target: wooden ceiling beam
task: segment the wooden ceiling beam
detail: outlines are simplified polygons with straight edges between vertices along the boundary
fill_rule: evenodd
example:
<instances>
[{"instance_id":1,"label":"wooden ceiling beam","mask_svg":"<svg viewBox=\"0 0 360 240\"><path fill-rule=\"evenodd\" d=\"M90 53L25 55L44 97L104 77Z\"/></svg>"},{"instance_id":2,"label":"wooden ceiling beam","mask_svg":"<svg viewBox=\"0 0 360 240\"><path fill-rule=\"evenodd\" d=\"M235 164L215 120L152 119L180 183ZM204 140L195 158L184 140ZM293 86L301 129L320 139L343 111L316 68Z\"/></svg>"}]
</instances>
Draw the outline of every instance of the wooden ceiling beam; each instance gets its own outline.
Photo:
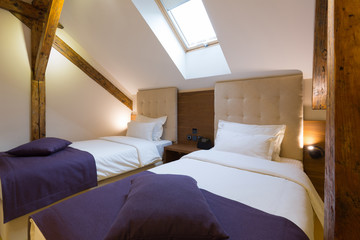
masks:
<instances>
[{"instance_id":1,"label":"wooden ceiling beam","mask_svg":"<svg viewBox=\"0 0 360 240\"><path fill-rule=\"evenodd\" d=\"M21 22L31 29L33 24L36 20L33 19L25 16L21 14L17 13L13 11L10 11L14 16L18 18ZM64 26L60 23L59 22L57 27L60 29L64 29Z\"/></svg>"},{"instance_id":2,"label":"wooden ceiling beam","mask_svg":"<svg viewBox=\"0 0 360 240\"><path fill-rule=\"evenodd\" d=\"M30 18L35 19L40 21L44 21L45 19L46 12L42 10L37 8L31 4L24 2L20 0L0 0L0 8L18 13Z\"/></svg>"},{"instance_id":3,"label":"wooden ceiling beam","mask_svg":"<svg viewBox=\"0 0 360 240\"><path fill-rule=\"evenodd\" d=\"M49 6L50 0L33 0L32 3L32 5L39 9L41 9L45 11L47 10Z\"/></svg>"},{"instance_id":4,"label":"wooden ceiling beam","mask_svg":"<svg viewBox=\"0 0 360 240\"><path fill-rule=\"evenodd\" d=\"M39 48L37 54L35 68L35 76L38 81L42 81L45 77L45 73L49 57L52 45L54 41L56 30L58 25L63 4L65 0L53 0L49 7L47 19L42 34L40 41Z\"/></svg>"},{"instance_id":5,"label":"wooden ceiling beam","mask_svg":"<svg viewBox=\"0 0 360 240\"><path fill-rule=\"evenodd\" d=\"M84 59L78 54L68 45L61 39L56 35L53 47L74 64L78 67L91 78L111 94L125 105L132 110L133 108L133 101L129 98L123 93L106 78L94 68Z\"/></svg>"}]
</instances>

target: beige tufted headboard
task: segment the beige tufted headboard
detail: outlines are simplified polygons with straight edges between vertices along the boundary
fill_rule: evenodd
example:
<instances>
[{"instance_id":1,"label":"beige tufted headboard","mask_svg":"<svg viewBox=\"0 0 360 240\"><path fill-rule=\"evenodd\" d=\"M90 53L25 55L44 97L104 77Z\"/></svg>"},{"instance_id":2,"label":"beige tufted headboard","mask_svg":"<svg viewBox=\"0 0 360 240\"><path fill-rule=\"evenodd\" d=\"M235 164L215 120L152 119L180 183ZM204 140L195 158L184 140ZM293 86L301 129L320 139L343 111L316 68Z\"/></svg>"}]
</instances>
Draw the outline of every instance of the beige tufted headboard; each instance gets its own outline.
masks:
<instances>
[{"instance_id":1,"label":"beige tufted headboard","mask_svg":"<svg viewBox=\"0 0 360 240\"><path fill-rule=\"evenodd\" d=\"M303 117L302 86L302 74L283 76L255 79L250 79L235 81L221 82L215 83L215 134L217 128L218 120L224 120L249 124L286 124L286 130L281 149L280 156L295 159L302 160L303 150L302 152Z\"/></svg>"},{"instance_id":2,"label":"beige tufted headboard","mask_svg":"<svg viewBox=\"0 0 360 240\"><path fill-rule=\"evenodd\" d=\"M138 91L137 96L137 113L145 116L155 118L167 115L167 120L164 126L164 130L162 138L163 139L174 141L177 141L177 87L172 87L170 88L152 89L146 90L142 90Z\"/></svg>"}]
</instances>

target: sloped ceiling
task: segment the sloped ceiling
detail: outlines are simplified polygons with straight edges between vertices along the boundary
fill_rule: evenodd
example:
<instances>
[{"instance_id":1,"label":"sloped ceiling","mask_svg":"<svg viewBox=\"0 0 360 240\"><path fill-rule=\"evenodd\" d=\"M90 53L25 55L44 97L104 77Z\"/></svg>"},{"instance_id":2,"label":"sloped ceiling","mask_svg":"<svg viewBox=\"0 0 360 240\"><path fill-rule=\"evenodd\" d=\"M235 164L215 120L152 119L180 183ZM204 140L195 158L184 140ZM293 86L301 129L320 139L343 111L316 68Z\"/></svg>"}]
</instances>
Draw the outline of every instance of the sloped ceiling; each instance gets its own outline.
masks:
<instances>
[{"instance_id":1,"label":"sloped ceiling","mask_svg":"<svg viewBox=\"0 0 360 240\"><path fill-rule=\"evenodd\" d=\"M315 4L315 0L203 0L232 73L228 75L187 80L184 79L166 52L133 4L131 0L73 0L65 1L60 21L64 26L67 33L74 39L123 86L132 94L136 94L137 90L140 89L175 86L182 90L214 87L214 82L221 80L227 80L287 72L302 71L305 78L311 78L312 72L313 39Z\"/></svg>"}]
</instances>

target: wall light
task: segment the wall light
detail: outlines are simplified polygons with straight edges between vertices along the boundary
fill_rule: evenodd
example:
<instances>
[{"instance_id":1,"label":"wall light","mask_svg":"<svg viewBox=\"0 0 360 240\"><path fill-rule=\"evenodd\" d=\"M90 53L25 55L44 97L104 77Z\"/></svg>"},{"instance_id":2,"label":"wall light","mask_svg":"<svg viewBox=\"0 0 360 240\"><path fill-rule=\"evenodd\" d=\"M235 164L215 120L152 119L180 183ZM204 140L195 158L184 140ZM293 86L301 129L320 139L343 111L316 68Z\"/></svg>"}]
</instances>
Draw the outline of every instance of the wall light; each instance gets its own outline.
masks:
<instances>
[{"instance_id":1,"label":"wall light","mask_svg":"<svg viewBox=\"0 0 360 240\"><path fill-rule=\"evenodd\" d=\"M311 158L316 159L324 157L325 153L323 149L324 148L322 148L318 146L312 145L308 145L307 148L309 154Z\"/></svg>"},{"instance_id":2,"label":"wall light","mask_svg":"<svg viewBox=\"0 0 360 240\"><path fill-rule=\"evenodd\" d=\"M135 121L137 116L137 113L136 112L132 112L131 115L131 121Z\"/></svg>"}]
</instances>

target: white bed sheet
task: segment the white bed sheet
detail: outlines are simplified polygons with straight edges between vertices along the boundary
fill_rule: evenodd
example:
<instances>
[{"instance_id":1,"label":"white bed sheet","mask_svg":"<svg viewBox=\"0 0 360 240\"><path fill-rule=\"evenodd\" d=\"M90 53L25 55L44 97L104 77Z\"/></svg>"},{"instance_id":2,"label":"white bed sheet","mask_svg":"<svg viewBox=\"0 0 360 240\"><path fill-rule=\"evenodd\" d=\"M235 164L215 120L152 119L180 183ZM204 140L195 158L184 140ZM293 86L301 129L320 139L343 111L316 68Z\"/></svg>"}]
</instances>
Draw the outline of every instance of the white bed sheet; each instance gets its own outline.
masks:
<instances>
[{"instance_id":1,"label":"white bed sheet","mask_svg":"<svg viewBox=\"0 0 360 240\"><path fill-rule=\"evenodd\" d=\"M75 142L70 145L71 147L88 152L94 156L96 164L97 174L98 181L99 181L136 169L153 163L161 160L161 156L158 149L161 149L161 145L156 145L155 142L136 138L121 136L112 136L110 137L103 137L99 139Z\"/></svg>"},{"instance_id":2,"label":"white bed sheet","mask_svg":"<svg viewBox=\"0 0 360 240\"><path fill-rule=\"evenodd\" d=\"M168 140L160 140L158 141L153 141L153 142L156 146L160 156L162 157L164 153L164 149L167 145L168 146L172 145L172 141Z\"/></svg>"}]
</instances>

